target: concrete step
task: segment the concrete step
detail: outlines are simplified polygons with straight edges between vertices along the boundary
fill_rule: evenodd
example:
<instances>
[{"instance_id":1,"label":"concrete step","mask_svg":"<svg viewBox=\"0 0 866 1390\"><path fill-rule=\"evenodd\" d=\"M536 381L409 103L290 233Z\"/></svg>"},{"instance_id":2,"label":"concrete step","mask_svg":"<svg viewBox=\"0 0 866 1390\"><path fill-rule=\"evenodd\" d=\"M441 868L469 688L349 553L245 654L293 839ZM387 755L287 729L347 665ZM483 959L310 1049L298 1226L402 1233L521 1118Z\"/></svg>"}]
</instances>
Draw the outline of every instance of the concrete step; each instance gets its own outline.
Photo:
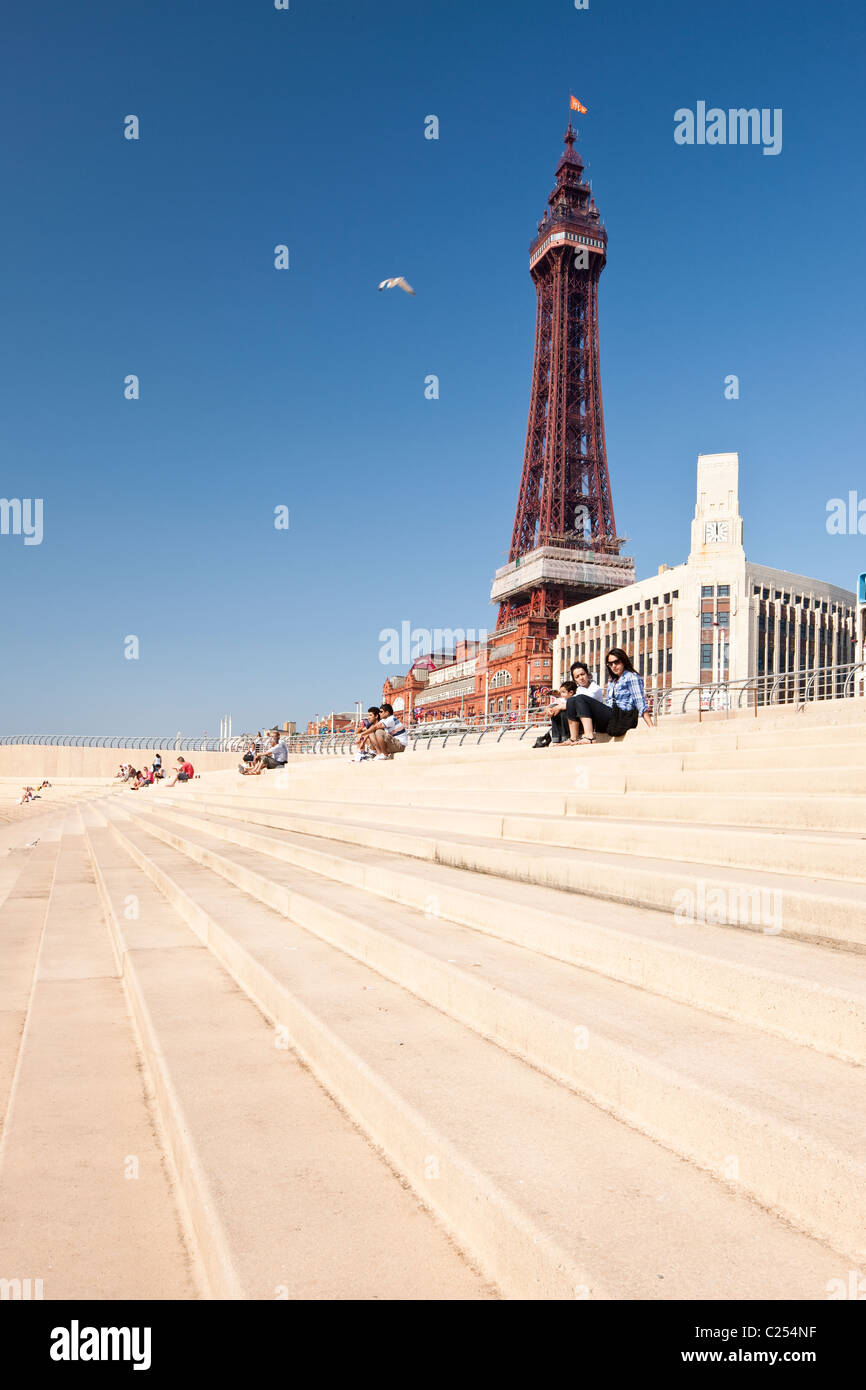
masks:
<instances>
[{"instance_id":1,"label":"concrete step","mask_svg":"<svg viewBox=\"0 0 866 1390\"><path fill-rule=\"evenodd\" d=\"M271 1019L282 1025L316 1075L364 1128L509 1297L726 1298L735 1288L739 1297L824 1297L828 1279L838 1276L840 1254L789 1226L745 1197L734 1185L728 1187L475 1032L233 886L151 834L152 818L135 811L136 826L115 820L112 827L134 858ZM722 1247L727 1255L721 1267L710 1255Z\"/></svg>"},{"instance_id":2,"label":"concrete step","mask_svg":"<svg viewBox=\"0 0 866 1390\"><path fill-rule=\"evenodd\" d=\"M755 1199L857 1259L866 1251L866 1166L861 1164L861 1111L866 1108L866 1071L762 1035L744 1025L698 1015L694 1009L576 968L413 910L360 897L356 891L274 863L264 854L239 850L225 856L222 841L198 831L182 845L188 856L212 869L220 857L230 882L262 902L274 905L276 889L282 891L284 915L594 1102L714 1174L736 1155L737 1183Z\"/></svg>"},{"instance_id":3,"label":"concrete step","mask_svg":"<svg viewBox=\"0 0 866 1390\"><path fill-rule=\"evenodd\" d=\"M623 794L597 791L584 795L571 795L566 798L565 813L574 816L607 816L637 820L686 821L693 824L730 825L813 831L841 831L850 835L866 833L866 803L861 795L812 795L801 791L801 795L787 794L750 794L745 804L742 794L718 793L711 788L700 792L653 792L629 791Z\"/></svg>"},{"instance_id":4,"label":"concrete step","mask_svg":"<svg viewBox=\"0 0 866 1390\"><path fill-rule=\"evenodd\" d=\"M32 992L34 971L52 887L59 842L47 840L26 853L26 858L14 857L15 877L0 908L0 1135L3 1129L28 1006Z\"/></svg>"},{"instance_id":5,"label":"concrete step","mask_svg":"<svg viewBox=\"0 0 866 1390\"><path fill-rule=\"evenodd\" d=\"M474 1299L496 1296L416 1199L269 1027L259 1011L107 829L91 822L87 832L99 888L120 960L186 1209L207 1277L208 1295L215 1298L302 1299Z\"/></svg>"},{"instance_id":6,"label":"concrete step","mask_svg":"<svg viewBox=\"0 0 866 1390\"><path fill-rule=\"evenodd\" d=\"M693 752L684 752L681 757L684 771L713 770L725 765L751 769L765 768L774 769L779 766L779 754L783 754L788 765L806 769L866 767L866 736L855 741L849 736L842 740L814 742L805 733L801 742L776 743L768 747L742 746L741 740L734 751L702 746Z\"/></svg>"},{"instance_id":7,"label":"concrete step","mask_svg":"<svg viewBox=\"0 0 866 1390\"><path fill-rule=\"evenodd\" d=\"M290 786L301 794L317 795L321 789L333 792L345 786L362 784L372 792L397 790L410 786L414 791L464 787L476 790L521 787L529 791L581 791L588 795L600 791L689 792L757 795L784 794L803 796L806 790L815 796L860 795L866 790L866 765L800 765L795 754L777 760L777 766L740 766L734 754L718 766L683 769L683 757L671 757L664 766L652 766L650 758L616 759L605 748L580 746L538 751L533 759L507 759L467 762L462 767L438 766L432 756L427 762L417 755L405 754L393 761L354 763L347 759L298 774L294 769L245 779L238 775L232 781L203 785L202 790L230 787L235 795L269 786L272 792ZM159 799L165 788L145 791L143 799Z\"/></svg>"},{"instance_id":8,"label":"concrete step","mask_svg":"<svg viewBox=\"0 0 866 1390\"><path fill-rule=\"evenodd\" d=\"M196 1298L199 1290L194 1265L182 1231L142 1075L141 1063L82 834L66 834L62 838L0 1149L0 1267L3 1277L41 1279L44 1299ZM48 867L36 859L31 864L35 886ZM19 991L26 987L26 960L19 975Z\"/></svg>"},{"instance_id":9,"label":"concrete step","mask_svg":"<svg viewBox=\"0 0 866 1390\"><path fill-rule=\"evenodd\" d=\"M419 820L428 830L446 830L523 843L606 850L613 845L628 845L630 852L643 857L762 870L768 865L787 874L821 878L832 872L833 879L866 883L866 834L768 830L762 831L743 826L687 824L655 818L651 823L630 819L627 799L621 803L619 818L591 818L588 806L580 817L556 815L506 815L491 795L486 812L459 806L438 808L381 804L374 809L377 825L402 827ZM299 831L322 820L362 822L369 813L369 805L359 801L296 801L287 794L279 811L265 799L246 804L240 799L210 798L206 803L214 813ZM176 797L168 797L159 805L190 806Z\"/></svg>"},{"instance_id":10,"label":"concrete step","mask_svg":"<svg viewBox=\"0 0 866 1390\"><path fill-rule=\"evenodd\" d=\"M744 826L746 813L742 797L709 792L695 793L602 792L597 790L527 789L517 786L490 791L459 788L459 803L462 810L489 811L492 802L500 814L562 816L668 822L681 821L697 825ZM380 788L374 793L361 787L348 788L338 801L332 788L305 789L302 796L292 784L269 793L263 787L261 793L197 792L171 801L178 806L281 809L319 814L325 805L331 815L337 805L346 815L353 806L401 808L416 816L420 809L449 809L458 798L453 790L443 788L415 790L407 785L397 790ZM841 831L849 835L866 835L866 802L859 796L828 797L772 795L748 798L748 824L755 828Z\"/></svg>"},{"instance_id":11,"label":"concrete step","mask_svg":"<svg viewBox=\"0 0 866 1390\"><path fill-rule=\"evenodd\" d=\"M418 911L436 920L447 920L641 988L858 1063L866 1063L866 976L859 957L776 936L729 930L704 922L675 921L671 914L528 883L517 883L436 863L402 857L392 850L373 850L275 831L249 840L243 823L234 827L238 833L227 837L225 820L167 814L148 821L153 834L189 854L195 854L195 833L204 832L220 841L220 854L207 860L209 866L231 878L236 847L264 853L302 873L310 873Z\"/></svg>"},{"instance_id":12,"label":"concrete step","mask_svg":"<svg viewBox=\"0 0 866 1390\"><path fill-rule=\"evenodd\" d=\"M825 943L861 951L866 950L866 895L861 884L710 864L646 858L624 852L564 848L548 844L537 848L490 838L416 827L411 830L375 823L372 811L363 823L298 817L291 818L291 833L375 849L386 843L396 853L482 873L673 913L675 920L690 920ZM236 843L265 847L276 855L298 852L278 839L244 828L274 821L285 830L288 818L272 813L228 813L236 819L221 832ZM153 802L151 808L195 823L196 813ZM214 810L210 824L217 825L222 815Z\"/></svg>"}]
</instances>

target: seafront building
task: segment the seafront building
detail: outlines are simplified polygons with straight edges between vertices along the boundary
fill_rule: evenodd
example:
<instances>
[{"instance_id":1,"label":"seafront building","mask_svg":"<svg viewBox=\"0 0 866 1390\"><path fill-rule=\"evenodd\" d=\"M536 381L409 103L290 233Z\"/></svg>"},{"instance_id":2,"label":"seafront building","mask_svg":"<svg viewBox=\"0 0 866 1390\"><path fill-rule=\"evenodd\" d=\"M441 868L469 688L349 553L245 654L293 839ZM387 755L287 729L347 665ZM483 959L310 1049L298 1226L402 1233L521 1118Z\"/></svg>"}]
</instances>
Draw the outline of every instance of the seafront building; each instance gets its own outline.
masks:
<instances>
[{"instance_id":1,"label":"seafront building","mask_svg":"<svg viewBox=\"0 0 866 1390\"><path fill-rule=\"evenodd\" d=\"M606 651L617 645L628 651L649 690L799 673L804 676L831 667L829 675L816 677L818 698L835 693L833 669L854 661L857 648L856 596L853 592L816 579L747 561L738 496L738 454L700 455L697 470L697 496L688 559L677 567L660 566L657 574L616 591L561 610L553 666L556 679L566 678L571 661L584 660L598 679Z\"/></svg>"},{"instance_id":2,"label":"seafront building","mask_svg":"<svg viewBox=\"0 0 866 1390\"><path fill-rule=\"evenodd\" d=\"M599 279L607 261L607 237L569 124L547 208L528 251L537 298L536 330L526 444L508 560L494 575L490 599L498 608L496 631L484 644L460 644L451 656L419 659L404 673L386 678L381 698L411 723L493 717L518 721L545 704L548 691L568 676L571 662L581 659L599 679L607 649L625 647L650 690L822 671L852 662L858 644L854 593L810 578L746 561L738 496L738 456L734 453L703 455L698 460L697 498L688 559L677 567L661 566L655 576L636 582L633 559L620 553L626 539L617 534L606 452L599 359ZM809 693L819 698L839 692L833 672L817 677ZM860 615L860 649L864 649L866 616Z\"/></svg>"}]
</instances>

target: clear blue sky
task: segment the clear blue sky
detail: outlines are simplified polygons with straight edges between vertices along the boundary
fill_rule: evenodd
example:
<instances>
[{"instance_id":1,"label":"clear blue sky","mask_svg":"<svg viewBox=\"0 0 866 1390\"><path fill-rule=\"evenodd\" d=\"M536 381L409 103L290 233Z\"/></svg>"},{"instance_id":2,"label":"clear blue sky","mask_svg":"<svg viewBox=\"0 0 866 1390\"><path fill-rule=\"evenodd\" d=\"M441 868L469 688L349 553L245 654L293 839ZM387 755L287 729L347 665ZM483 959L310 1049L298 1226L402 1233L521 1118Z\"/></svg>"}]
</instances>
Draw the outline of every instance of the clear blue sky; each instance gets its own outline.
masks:
<instances>
[{"instance_id":1,"label":"clear blue sky","mask_svg":"<svg viewBox=\"0 0 866 1390\"><path fill-rule=\"evenodd\" d=\"M697 453L739 450L748 557L852 587L866 560L865 538L826 534L826 500L866 486L864 464L864 7L851 0L729 0L723 5L596 0L582 13L569 0L293 1L287 14L267 0L152 0L148 3L46 1L8 6L3 20L0 431L0 496L44 498L44 543L0 535L0 732L216 732L220 714L232 710L235 730L369 701L381 691L380 628L494 626L488 586L509 545L525 436L534 318L527 249L553 181L572 90L590 110L579 119L580 145L610 239L600 303L604 405L615 514L642 576L686 556ZM783 108L783 150L675 145L673 112L697 104ZM418 297L375 290L382 277L407 276ZM126 374L141 377L141 400L123 400ZM290 246L291 270L273 269L275 244ZM740 376L740 400L723 399L725 374ZM141 118L140 141L122 138L127 114ZM290 507L290 531L273 529L273 508ZM440 400L424 399L426 374L440 376ZM440 117L440 140L423 139L426 115ZM140 638L140 660L124 659L126 635Z\"/></svg>"}]
</instances>

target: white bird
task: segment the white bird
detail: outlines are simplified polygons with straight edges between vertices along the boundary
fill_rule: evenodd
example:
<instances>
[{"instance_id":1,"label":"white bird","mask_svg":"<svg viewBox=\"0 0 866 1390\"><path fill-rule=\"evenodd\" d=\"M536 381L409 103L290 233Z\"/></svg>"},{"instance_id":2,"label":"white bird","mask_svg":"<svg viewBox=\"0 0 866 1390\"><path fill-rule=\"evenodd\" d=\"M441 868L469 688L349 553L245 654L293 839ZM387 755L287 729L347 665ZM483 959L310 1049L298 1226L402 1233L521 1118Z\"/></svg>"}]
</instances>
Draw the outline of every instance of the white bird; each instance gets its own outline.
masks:
<instances>
[{"instance_id":1,"label":"white bird","mask_svg":"<svg viewBox=\"0 0 866 1390\"><path fill-rule=\"evenodd\" d=\"M402 275L398 277L390 278L382 281L378 286L379 292L386 288L390 289L397 287L401 288L405 292L414 296L415 292Z\"/></svg>"}]
</instances>

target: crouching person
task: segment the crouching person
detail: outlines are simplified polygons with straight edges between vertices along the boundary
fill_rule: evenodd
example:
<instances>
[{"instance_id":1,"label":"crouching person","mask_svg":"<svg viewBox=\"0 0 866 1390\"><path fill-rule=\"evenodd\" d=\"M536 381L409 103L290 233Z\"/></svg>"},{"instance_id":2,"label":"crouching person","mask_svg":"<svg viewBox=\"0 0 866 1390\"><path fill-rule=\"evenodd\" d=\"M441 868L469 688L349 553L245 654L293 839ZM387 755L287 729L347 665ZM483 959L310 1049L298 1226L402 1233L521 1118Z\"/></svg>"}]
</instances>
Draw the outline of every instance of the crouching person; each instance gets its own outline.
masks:
<instances>
[{"instance_id":1,"label":"crouching person","mask_svg":"<svg viewBox=\"0 0 866 1390\"><path fill-rule=\"evenodd\" d=\"M402 722L394 716L393 706L386 703L381 706L380 718L372 723L369 728L359 735L358 744L362 750L370 749L374 752L377 759L391 759L395 754L404 751L408 743L408 734Z\"/></svg>"}]
</instances>

